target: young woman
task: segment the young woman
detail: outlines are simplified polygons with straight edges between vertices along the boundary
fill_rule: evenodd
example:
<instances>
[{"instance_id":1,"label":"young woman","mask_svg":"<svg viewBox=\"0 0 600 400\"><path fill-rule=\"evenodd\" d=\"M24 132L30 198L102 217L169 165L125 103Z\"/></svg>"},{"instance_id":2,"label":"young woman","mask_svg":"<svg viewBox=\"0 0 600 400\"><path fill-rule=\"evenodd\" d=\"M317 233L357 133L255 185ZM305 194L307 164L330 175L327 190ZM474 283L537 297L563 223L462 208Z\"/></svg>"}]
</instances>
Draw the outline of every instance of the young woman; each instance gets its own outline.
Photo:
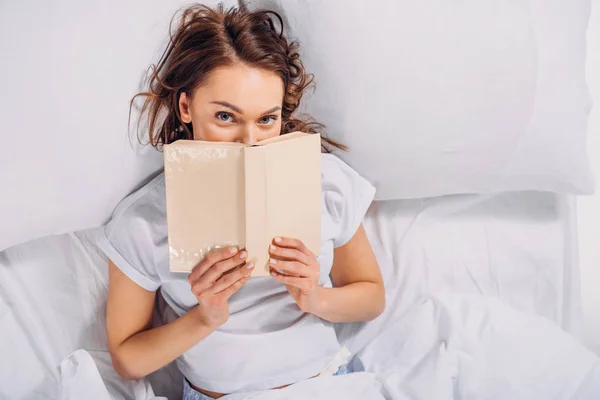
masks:
<instances>
[{"instance_id":1,"label":"young woman","mask_svg":"<svg viewBox=\"0 0 600 400\"><path fill-rule=\"evenodd\" d=\"M217 398L230 393L278 388L319 375L340 348L332 323L372 320L382 312L385 300L381 274L361 223L374 195L374 187L334 156L325 152L322 157L322 242L320 256L316 256L295 238L274 238L270 251L273 266L271 276L249 278L253 265L245 262L248 256L244 249L226 248L213 252L188 275L169 272L164 176L160 176L120 203L106 229L102 246L109 258L109 292L107 310L107 336L114 367L121 377L139 379L175 360L185 378L184 399ZM196 5L185 10L159 63L151 69L148 92L138 94L145 99L141 115L147 117L150 141L155 148L182 139L252 143L301 129L316 134L311 125L293 117L304 91L311 81L300 62L297 43L289 43L277 27L283 23L277 13L234 8L227 10ZM159 327L152 329L152 315L158 288L175 316ZM324 145L340 146L324 138ZM212 195L208 186L206 196Z\"/></svg>"}]
</instances>

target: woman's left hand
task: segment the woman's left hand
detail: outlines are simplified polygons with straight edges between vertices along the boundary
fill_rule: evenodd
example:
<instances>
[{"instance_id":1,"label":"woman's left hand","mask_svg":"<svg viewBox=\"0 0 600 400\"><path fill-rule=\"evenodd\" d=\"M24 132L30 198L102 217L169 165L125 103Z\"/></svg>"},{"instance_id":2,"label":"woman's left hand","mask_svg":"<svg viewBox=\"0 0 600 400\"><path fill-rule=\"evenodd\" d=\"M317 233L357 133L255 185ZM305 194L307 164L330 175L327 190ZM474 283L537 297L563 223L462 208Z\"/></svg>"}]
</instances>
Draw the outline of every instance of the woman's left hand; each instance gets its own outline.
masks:
<instances>
[{"instance_id":1,"label":"woman's left hand","mask_svg":"<svg viewBox=\"0 0 600 400\"><path fill-rule=\"evenodd\" d=\"M276 279L286 285L288 291L299 307L302 311L315 314L319 306L318 289L318 285L320 273L320 265L316 257L300 240L288 238L275 238L270 248L269 252L271 256L269 263L271 270L271 275Z\"/></svg>"}]
</instances>

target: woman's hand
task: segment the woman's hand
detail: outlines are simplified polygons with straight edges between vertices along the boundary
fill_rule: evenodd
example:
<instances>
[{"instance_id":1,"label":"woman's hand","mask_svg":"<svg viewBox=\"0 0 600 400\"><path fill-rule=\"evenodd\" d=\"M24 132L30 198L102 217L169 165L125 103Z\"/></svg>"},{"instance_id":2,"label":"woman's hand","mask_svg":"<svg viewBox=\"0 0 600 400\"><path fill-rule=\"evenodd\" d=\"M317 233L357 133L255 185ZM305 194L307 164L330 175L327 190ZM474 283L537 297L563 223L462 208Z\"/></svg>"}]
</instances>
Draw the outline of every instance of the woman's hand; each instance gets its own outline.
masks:
<instances>
[{"instance_id":1,"label":"woman's hand","mask_svg":"<svg viewBox=\"0 0 600 400\"><path fill-rule=\"evenodd\" d=\"M319 306L318 289L318 285L320 273L320 265L315 256L300 240L287 238L275 238L269 250L271 257L269 262L271 269L271 275L276 279L286 285L288 291L299 307L302 311L315 314Z\"/></svg>"},{"instance_id":2,"label":"woman's hand","mask_svg":"<svg viewBox=\"0 0 600 400\"><path fill-rule=\"evenodd\" d=\"M188 277L192 291L198 300L199 305L191 311L197 314L202 324L213 330L225 323L229 319L228 299L244 285L249 278L254 267L252 263L244 265L248 254L234 247L215 250L207 255L193 270Z\"/></svg>"}]
</instances>

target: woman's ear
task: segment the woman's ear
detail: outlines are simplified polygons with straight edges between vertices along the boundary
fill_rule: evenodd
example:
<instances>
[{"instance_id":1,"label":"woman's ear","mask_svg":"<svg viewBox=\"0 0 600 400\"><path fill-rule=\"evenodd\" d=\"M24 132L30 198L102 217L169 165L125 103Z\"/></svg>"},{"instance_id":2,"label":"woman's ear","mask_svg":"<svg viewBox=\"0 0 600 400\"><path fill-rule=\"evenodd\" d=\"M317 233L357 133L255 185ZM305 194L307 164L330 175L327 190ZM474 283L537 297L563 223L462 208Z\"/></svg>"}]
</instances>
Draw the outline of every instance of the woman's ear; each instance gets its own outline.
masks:
<instances>
[{"instance_id":1,"label":"woman's ear","mask_svg":"<svg viewBox=\"0 0 600 400\"><path fill-rule=\"evenodd\" d=\"M180 95L178 104L181 118L182 122L187 124L192 122L192 119L190 111L190 99L184 91Z\"/></svg>"}]
</instances>

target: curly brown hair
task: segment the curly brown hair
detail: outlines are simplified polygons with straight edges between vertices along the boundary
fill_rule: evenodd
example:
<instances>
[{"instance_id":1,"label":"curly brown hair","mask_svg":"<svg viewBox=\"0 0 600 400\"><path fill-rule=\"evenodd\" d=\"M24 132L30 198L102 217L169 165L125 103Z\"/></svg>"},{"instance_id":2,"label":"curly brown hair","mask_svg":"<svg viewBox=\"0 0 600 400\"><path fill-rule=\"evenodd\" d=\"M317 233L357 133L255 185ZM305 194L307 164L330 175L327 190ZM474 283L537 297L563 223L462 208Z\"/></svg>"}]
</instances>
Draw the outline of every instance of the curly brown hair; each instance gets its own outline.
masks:
<instances>
[{"instance_id":1,"label":"curly brown hair","mask_svg":"<svg viewBox=\"0 0 600 400\"><path fill-rule=\"evenodd\" d=\"M137 131L139 135L141 120L147 118L149 143L159 149L165 145L181 139L193 139L193 126L182 122L178 105L181 93L191 94L194 89L200 86L209 73L216 68L240 62L250 66L277 73L283 79L285 90L282 108L282 134L298 131L321 134L325 152L333 148L346 149L343 145L322 136L323 125L306 118L296 118L294 114L306 89L313 84L313 76L307 73L300 59L298 41L288 42L283 33L283 20L277 12L266 10L250 11L244 4L226 10L221 3L214 9L197 3L175 14L170 25L170 40L158 63L150 67L146 80L148 90L135 95L130 102L129 116L138 96L144 99L138 120ZM177 28L173 31L173 25L178 19Z\"/></svg>"}]
</instances>

